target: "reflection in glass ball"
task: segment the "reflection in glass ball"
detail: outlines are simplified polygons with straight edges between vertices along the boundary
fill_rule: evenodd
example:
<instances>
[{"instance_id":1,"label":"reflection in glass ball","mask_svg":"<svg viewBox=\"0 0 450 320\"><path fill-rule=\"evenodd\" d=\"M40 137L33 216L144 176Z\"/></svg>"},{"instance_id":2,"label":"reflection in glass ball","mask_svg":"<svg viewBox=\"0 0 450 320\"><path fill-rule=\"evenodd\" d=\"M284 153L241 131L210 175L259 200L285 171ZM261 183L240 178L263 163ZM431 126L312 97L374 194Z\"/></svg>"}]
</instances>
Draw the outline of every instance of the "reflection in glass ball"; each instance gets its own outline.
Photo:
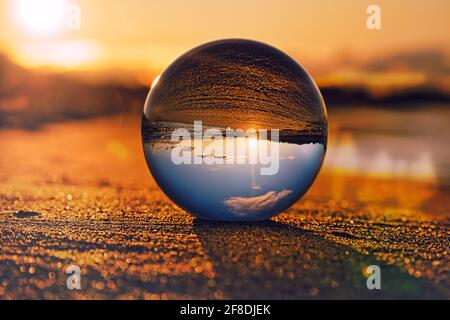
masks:
<instances>
[{"instance_id":1,"label":"reflection in glass ball","mask_svg":"<svg viewBox=\"0 0 450 320\"><path fill-rule=\"evenodd\" d=\"M291 58L275 48L255 41L232 39L208 43L195 48L181 56L168 67L154 83L145 103L142 125L142 137L146 161L155 180L168 197L183 209L203 219L230 221L254 221L268 219L290 207L309 189L319 171L325 155L327 140L327 115L322 97L315 83L305 70Z\"/></svg>"}]
</instances>

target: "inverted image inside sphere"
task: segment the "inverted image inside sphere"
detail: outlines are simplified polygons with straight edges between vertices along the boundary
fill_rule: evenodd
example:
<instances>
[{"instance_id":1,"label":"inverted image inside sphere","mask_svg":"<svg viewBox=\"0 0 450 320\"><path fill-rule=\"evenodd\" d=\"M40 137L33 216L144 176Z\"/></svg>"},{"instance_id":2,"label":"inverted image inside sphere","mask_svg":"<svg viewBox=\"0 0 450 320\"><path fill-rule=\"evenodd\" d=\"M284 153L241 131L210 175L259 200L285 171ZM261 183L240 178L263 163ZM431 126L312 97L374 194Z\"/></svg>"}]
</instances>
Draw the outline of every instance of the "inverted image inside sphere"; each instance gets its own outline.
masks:
<instances>
[{"instance_id":1,"label":"inverted image inside sphere","mask_svg":"<svg viewBox=\"0 0 450 320\"><path fill-rule=\"evenodd\" d=\"M192 123L196 120L202 120L205 125L246 129L250 127L298 131L308 135L325 138L327 129L325 107L319 90L307 72L294 60L279 50L262 43L248 40L232 39L208 43L193 49L180 57L164 71L148 97L144 110L145 118L149 121Z\"/></svg>"},{"instance_id":2,"label":"inverted image inside sphere","mask_svg":"<svg viewBox=\"0 0 450 320\"><path fill-rule=\"evenodd\" d=\"M181 208L203 219L226 221L256 221L269 219L287 209L304 195L315 179L324 159L327 141L327 119L325 106L320 93L313 80L301 66L288 56L275 48L255 41L230 39L208 43L193 49L180 57L166 69L152 87L145 103L142 124L142 137L144 152L148 166L156 182L168 197ZM256 136L224 135L229 130L236 132L258 132ZM215 130L215 137L204 138L209 130ZM182 131L182 137L172 138ZM271 136L260 132L267 130ZM201 123L200 129L195 123Z\"/></svg>"}]
</instances>

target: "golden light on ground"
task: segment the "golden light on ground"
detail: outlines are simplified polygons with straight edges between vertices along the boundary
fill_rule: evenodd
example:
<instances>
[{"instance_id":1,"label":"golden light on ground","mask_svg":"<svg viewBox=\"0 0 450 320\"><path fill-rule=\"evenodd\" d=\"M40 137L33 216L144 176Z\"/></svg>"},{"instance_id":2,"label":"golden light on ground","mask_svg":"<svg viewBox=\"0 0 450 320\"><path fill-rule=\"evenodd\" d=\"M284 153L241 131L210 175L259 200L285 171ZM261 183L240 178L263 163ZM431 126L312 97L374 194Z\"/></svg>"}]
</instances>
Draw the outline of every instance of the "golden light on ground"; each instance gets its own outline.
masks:
<instances>
[{"instance_id":1,"label":"golden light on ground","mask_svg":"<svg viewBox=\"0 0 450 320\"><path fill-rule=\"evenodd\" d=\"M129 157L129 153L128 149L124 144L119 141L111 141L107 143L107 149L109 153L113 155L119 159L125 160L126 159Z\"/></svg>"},{"instance_id":2,"label":"golden light on ground","mask_svg":"<svg viewBox=\"0 0 450 320\"><path fill-rule=\"evenodd\" d=\"M62 27L65 17L64 0L21 0L17 2L17 20L26 32L32 35L47 35L58 31Z\"/></svg>"}]
</instances>

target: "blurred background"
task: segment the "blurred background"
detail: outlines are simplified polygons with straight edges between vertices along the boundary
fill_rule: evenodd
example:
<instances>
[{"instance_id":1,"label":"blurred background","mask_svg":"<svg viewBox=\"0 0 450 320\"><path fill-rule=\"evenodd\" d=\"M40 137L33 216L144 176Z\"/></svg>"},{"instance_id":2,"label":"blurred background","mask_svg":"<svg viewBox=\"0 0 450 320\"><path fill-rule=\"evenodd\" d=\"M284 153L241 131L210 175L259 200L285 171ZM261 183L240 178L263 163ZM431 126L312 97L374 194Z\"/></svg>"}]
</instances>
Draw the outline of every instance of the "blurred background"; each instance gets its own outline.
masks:
<instances>
[{"instance_id":1,"label":"blurred background","mask_svg":"<svg viewBox=\"0 0 450 320\"><path fill-rule=\"evenodd\" d=\"M0 239L0 299L111 298L133 299L204 298L358 298L420 298L450 296L449 266L450 124L450 0L321 0L311 1L289 0L146 0L0 0ZM144 102L153 81L178 56L199 44L223 38L249 38L273 45L296 59L315 78L327 105L329 125L329 143L323 169L306 195L286 212L261 225L212 224L195 219L167 200L152 179L143 156L140 121ZM367 265L381 264L383 275L381 294L366 289ZM66 290L66 266L79 264L83 277L81 291ZM367 7L374 4L381 9L381 29L367 29Z\"/></svg>"},{"instance_id":2,"label":"blurred background","mask_svg":"<svg viewBox=\"0 0 450 320\"><path fill-rule=\"evenodd\" d=\"M102 130L104 134L91 149L72 155L81 159L90 159L86 154L104 152L108 159L118 159L126 166L132 166L134 158L142 165L138 122L146 96L153 80L178 56L201 43L223 38L248 38L271 44L292 56L309 71L320 87L328 108L330 125L330 143L323 172L330 175L363 176L394 180L424 182L446 192L449 185L450 87L450 2L445 0L429 0L425 5L422 0L376 1L381 10L381 30L368 30L366 8L375 1L349 0L291 1L287 0L209 1L162 0L117 2L102 0L0 0L0 118L1 178L10 181L12 176L29 165L28 161L39 161L32 171L67 171L68 162L44 156L52 148L60 150L69 146L76 151L75 143L82 144L85 140L72 141L59 137L59 144L45 143L41 134L54 125L66 126L66 135L81 130L72 123L102 119L103 126L94 123L88 127L95 132ZM124 130L108 138L107 130L123 126ZM102 167L109 166L107 161L100 161ZM80 171L77 176L82 177L88 172Z\"/></svg>"}]
</instances>

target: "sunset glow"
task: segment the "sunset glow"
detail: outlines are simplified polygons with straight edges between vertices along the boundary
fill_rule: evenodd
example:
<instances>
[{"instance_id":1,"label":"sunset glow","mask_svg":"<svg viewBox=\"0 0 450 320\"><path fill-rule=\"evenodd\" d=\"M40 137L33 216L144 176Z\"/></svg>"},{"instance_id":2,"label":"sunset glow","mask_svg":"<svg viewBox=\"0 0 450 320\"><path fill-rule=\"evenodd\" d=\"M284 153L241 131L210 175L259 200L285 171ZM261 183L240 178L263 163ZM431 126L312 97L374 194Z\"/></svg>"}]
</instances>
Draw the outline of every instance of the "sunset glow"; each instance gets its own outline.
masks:
<instances>
[{"instance_id":1,"label":"sunset glow","mask_svg":"<svg viewBox=\"0 0 450 320\"><path fill-rule=\"evenodd\" d=\"M64 6L64 0L21 0L17 2L18 20L25 31L33 35L47 35L58 31L63 23L65 15Z\"/></svg>"},{"instance_id":2,"label":"sunset glow","mask_svg":"<svg viewBox=\"0 0 450 320\"><path fill-rule=\"evenodd\" d=\"M63 41L59 42L39 43L28 44L23 46L17 51L17 56L20 60L24 60L24 65L29 67L44 66L48 66L64 68L80 68L87 65L98 57L99 51L95 43L91 41Z\"/></svg>"},{"instance_id":3,"label":"sunset glow","mask_svg":"<svg viewBox=\"0 0 450 320\"><path fill-rule=\"evenodd\" d=\"M365 23L367 2L342 1L337 7L335 1L323 0L318 2L274 1L234 1L220 2L200 1L190 2L175 0L170 5L163 1L146 1L130 0L127 4L127 14L123 13L123 6L120 2L76 0L0 0L0 31L0 51L21 65L37 67L44 66L56 68L81 68L96 71L119 68L133 74L142 83L148 83L183 52L202 43L216 39L237 37L255 39L278 47L306 66L320 85L362 85L379 91L390 85L400 88L420 85L430 80L422 71L412 70L409 65L391 66L385 70L364 70L365 66L373 61L379 61L402 52L422 52L439 48L438 53L448 57L450 50L450 43L448 38L450 3L442 1L431 1L425 10L418 0L396 2L381 0L376 3L383 9L383 29L376 31L367 30ZM81 15L81 27L78 31L66 29L67 11L69 5L79 6ZM445 76L438 75L431 80L442 86L450 87ZM421 27L417 29L409 17L418 17Z\"/></svg>"}]
</instances>

